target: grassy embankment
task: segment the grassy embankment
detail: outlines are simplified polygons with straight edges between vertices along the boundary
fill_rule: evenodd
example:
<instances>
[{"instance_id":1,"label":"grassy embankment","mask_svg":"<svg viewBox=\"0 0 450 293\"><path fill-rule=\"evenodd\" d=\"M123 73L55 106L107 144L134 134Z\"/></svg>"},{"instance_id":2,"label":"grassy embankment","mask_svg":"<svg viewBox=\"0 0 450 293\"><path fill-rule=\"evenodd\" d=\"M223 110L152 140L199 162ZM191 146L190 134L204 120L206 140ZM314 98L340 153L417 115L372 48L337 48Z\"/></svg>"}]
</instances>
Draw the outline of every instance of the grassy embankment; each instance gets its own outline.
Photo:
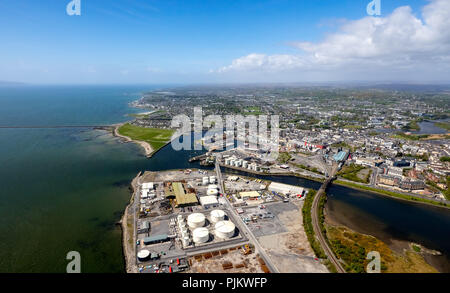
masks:
<instances>
[{"instance_id":1,"label":"grassy embankment","mask_svg":"<svg viewBox=\"0 0 450 293\"><path fill-rule=\"evenodd\" d=\"M333 250L338 257L345 261L344 267L348 273L364 273L368 264L371 260L366 259L368 252L372 251L376 251L380 253L381 261L381 272L386 273L435 273L438 271L426 262L421 254L421 250L419 246L413 245L402 254L397 253L393 251L383 242L373 236L361 234L342 226L338 227L327 225L327 235Z\"/></svg>"},{"instance_id":2,"label":"grassy embankment","mask_svg":"<svg viewBox=\"0 0 450 293\"><path fill-rule=\"evenodd\" d=\"M431 189L442 192L444 196L445 196L447 200L450 200L450 176L446 176L445 181L440 181L446 185L446 189L444 189L439 186L434 182L430 180L427 180L426 184L427 183Z\"/></svg>"},{"instance_id":3,"label":"grassy embankment","mask_svg":"<svg viewBox=\"0 0 450 293\"><path fill-rule=\"evenodd\" d=\"M421 121L419 120L414 120L410 122L409 122L407 126L406 126L401 129L408 131L420 131L420 127L418 123L419 122Z\"/></svg>"},{"instance_id":4,"label":"grassy embankment","mask_svg":"<svg viewBox=\"0 0 450 293\"><path fill-rule=\"evenodd\" d=\"M446 130L450 131L450 122L437 122L433 124L437 127L442 128Z\"/></svg>"},{"instance_id":5,"label":"grassy embankment","mask_svg":"<svg viewBox=\"0 0 450 293\"><path fill-rule=\"evenodd\" d=\"M401 132L396 132L395 134L391 136L392 138L410 140L416 141L421 140L432 140L445 139L449 139L450 137L450 135L446 134L424 134L420 135L416 134L408 134Z\"/></svg>"},{"instance_id":6,"label":"grassy embankment","mask_svg":"<svg viewBox=\"0 0 450 293\"><path fill-rule=\"evenodd\" d=\"M362 183L369 183L372 170L366 170L369 169L363 166L360 166L353 164L350 165L347 165L342 168L337 174L337 175L349 180ZM365 172L367 174L362 174L361 172Z\"/></svg>"},{"instance_id":7,"label":"grassy embankment","mask_svg":"<svg viewBox=\"0 0 450 293\"><path fill-rule=\"evenodd\" d=\"M413 141L426 139L430 136L426 134L422 135L409 134L409 135L402 132L396 132L393 136L392 134L392 138L400 139L411 140L415 140Z\"/></svg>"},{"instance_id":8,"label":"grassy embankment","mask_svg":"<svg viewBox=\"0 0 450 293\"><path fill-rule=\"evenodd\" d=\"M158 151L161 148L166 145L170 141L173 134L175 130L169 129L146 128L135 126L128 123L122 125L118 130L119 134L129 137L133 140L146 142L150 144L154 152Z\"/></svg>"},{"instance_id":9,"label":"grassy embankment","mask_svg":"<svg viewBox=\"0 0 450 293\"><path fill-rule=\"evenodd\" d=\"M364 190L384 195L410 201L417 202L421 202L438 206L448 207L447 203L438 202L421 198L415 197L400 193L385 190L362 185L356 183L352 183L340 180L335 180L333 183L346 186L357 189Z\"/></svg>"},{"instance_id":10,"label":"grassy embankment","mask_svg":"<svg viewBox=\"0 0 450 293\"><path fill-rule=\"evenodd\" d=\"M316 195L317 191L313 190L310 190L307 196L306 196L302 210L303 220L304 229L308 240L314 252L317 257L322 259L326 259L325 264L330 272L337 272L335 267L328 259L319 242L315 237L312 222L312 217L311 212L312 204L313 200ZM325 201L326 197L322 196L319 203L319 220L322 232L324 230L323 225L324 217L323 212L323 208Z\"/></svg>"},{"instance_id":11,"label":"grassy embankment","mask_svg":"<svg viewBox=\"0 0 450 293\"><path fill-rule=\"evenodd\" d=\"M332 226L325 223L324 208L326 198L324 195L319 202L319 223L321 230L337 257L343 260L346 271L350 273L364 273L369 262L366 258L369 251L379 251L381 258L381 271L388 273L434 273L438 271L426 262L421 254L421 249L417 245L413 245L402 255L394 252L383 242L373 236L361 234L342 226L338 227ZM309 195L306 197L302 211L304 227L308 240L317 257L326 259L326 255L314 235L311 216L311 207L316 191L311 191ZM325 264L331 272L336 272L335 267L327 260Z\"/></svg>"},{"instance_id":12,"label":"grassy embankment","mask_svg":"<svg viewBox=\"0 0 450 293\"><path fill-rule=\"evenodd\" d=\"M322 175L324 174L315 167L309 167L302 164L292 164L295 166L301 169L302 169L318 174Z\"/></svg>"},{"instance_id":13,"label":"grassy embankment","mask_svg":"<svg viewBox=\"0 0 450 293\"><path fill-rule=\"evenodd\" d=\"M284 164L290 161L292 157L288 152L280 152L278 158L278 160L279 162Z\"/></svg>"}]
</instances>

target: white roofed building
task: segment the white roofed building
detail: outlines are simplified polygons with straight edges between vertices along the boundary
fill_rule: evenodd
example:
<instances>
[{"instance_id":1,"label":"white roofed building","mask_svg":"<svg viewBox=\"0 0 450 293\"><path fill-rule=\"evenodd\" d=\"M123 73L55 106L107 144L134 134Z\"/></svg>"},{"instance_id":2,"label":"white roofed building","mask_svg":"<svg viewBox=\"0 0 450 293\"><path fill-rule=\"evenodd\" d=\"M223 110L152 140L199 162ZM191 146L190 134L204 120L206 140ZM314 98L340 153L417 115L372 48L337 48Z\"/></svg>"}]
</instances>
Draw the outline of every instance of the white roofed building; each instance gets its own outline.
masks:
<instances>
[{"instance_id":1,"label":"white roofed building","mask_svg":"<svg viewBox=\"0 0 450 293\"><path fill-rule=\"evenodd\" d=\"M304 191L304 188L297 186L290 185L274 182L273 182L269 185L268 189L269 191L273 191L284 194L292 194L296 195L298 194L303 195Z\"/></svg>"},{"instance_id":2,"label":"white roofed building","mask_svg":"<svg viewBox=\"0 0 450 293\"><path fill-rule=\"evenodd\" d=\"M219 204L217 198L217 196L203 196L199 197L200 204L205 208L217 207Z\"/></svg>"}]
</instances>

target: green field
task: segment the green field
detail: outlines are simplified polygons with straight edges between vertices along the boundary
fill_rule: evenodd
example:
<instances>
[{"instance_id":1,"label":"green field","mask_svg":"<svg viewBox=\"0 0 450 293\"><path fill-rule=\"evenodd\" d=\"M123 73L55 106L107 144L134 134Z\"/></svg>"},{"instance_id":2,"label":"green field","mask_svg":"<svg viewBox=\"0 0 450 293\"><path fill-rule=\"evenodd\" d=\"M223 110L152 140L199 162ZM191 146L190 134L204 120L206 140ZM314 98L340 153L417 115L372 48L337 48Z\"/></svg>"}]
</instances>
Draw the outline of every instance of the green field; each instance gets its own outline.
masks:
<instances>
[{"instance_id":1,"label":"green field","mask_svg":"<svg viewBox=\"0 0 450 293\"><path fill-rule=\"evenodd\" d=\"M436 126L450 131L450 123L448 122L436 122L434 125Z\"/></svg>"},{"instance_id":2,"label":"green field","mask_svg":"<svg viewBox=\"0 0 450 293\"><path fill-rule=\"evenodd\" d=\"M169 129L146 128L135 126L128 123L121 126L118 130L119 134L129 137L134 140L143 141L148 142L152 147L155 152L161 148L169 142L175 130Z\"/></svg>"},{"instance_id":3,"label":"green field","mask_svg":"<svg viewBox=\"0 0 450 293\"><path fill-rule=\"evenodd\" d=\"M349 180L362 183L369 183L370 180L371 170L365 170L369 168L367 168L362 166L359 166L354 164L350 164L352 165L344 166L336 175L341 176L346 179ZM360 172L364 172L364 169L367 174L359 174Z\"/></svg>"},{"instance_id":4,"label":"green field","mask_svg":"<svg viewBox=\"0 0 450 293\"><path fill-rule=\"evenodd\" d=\"M409 135L402 132L398 132L391 136L393 138L401 139L412 140L416 140L425 139L429 137L429 135L423 134L424 135L419 135L411 134Z\"/></svg>"}]
</instances>

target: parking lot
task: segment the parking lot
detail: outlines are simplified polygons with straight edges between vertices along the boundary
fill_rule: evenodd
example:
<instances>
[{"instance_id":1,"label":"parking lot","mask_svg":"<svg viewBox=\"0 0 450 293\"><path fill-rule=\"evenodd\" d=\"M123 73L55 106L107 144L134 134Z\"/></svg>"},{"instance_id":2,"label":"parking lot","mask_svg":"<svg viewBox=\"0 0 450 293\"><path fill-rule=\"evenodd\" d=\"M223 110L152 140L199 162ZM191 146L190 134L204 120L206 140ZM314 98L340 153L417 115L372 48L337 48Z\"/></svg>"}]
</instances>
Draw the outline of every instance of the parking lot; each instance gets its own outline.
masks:
<instances>
[{"instance_id":1,"label":"parking lot","mask_svg":"<svg viewBox=\"0 0 450 293\"><path fill-rule=\"evenodd\" d=\"M283 224L278 217L278 215L286 211L298 210L294 204L290 203L270 203L272 204L260 205L259 207L255 207L243 208L244 213L240 216L245 219L246 219L247 225L257 238L261 236L277 234L287 232L287 230Z\"/></svg>"}]
</instances>

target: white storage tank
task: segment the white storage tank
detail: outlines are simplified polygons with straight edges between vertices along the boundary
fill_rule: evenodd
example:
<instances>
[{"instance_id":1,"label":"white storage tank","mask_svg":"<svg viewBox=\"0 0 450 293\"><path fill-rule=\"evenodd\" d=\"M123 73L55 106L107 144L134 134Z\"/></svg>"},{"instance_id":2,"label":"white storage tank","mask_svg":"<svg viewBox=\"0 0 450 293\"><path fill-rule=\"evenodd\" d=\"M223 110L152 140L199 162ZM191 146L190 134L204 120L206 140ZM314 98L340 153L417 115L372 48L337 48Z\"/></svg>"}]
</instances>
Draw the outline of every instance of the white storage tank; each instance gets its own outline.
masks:
<instances>
[{"instance_id":1,"label":"white storage tank","mask_svg":"<svg viewBox=\"0 0 450 293\"><path fill-rule=\"evenodd\" d=\"M216 183L216 177L214 176L210 176L209 179L209 183L212 184Z\"/></svg>"},{"instance_id":2,"label":"white storage tank","mask_svg":"<svg viewBox=\"0 0 450 293\"><path fill-rule=\"evenodd\" d=\"M204 243L208 241L209 239L209 232L207 228L201 227L200 228L196 228L193 232L193 241L196 243Z\"/></svg>"},{"instance_id":3,"label":"white storage tank","mask_svg":"<svg viewBox=\"0 0 450 293\"><path fill-rule=\"evenodd\" d=\"M145 249L140 251L137 254L138 259L141 261L145 261L149 259L150 255L150 251Z\"/></svg>"},{"instance_id":4,"label":"white storage tank","mask_svg":"<svg viewBox=\"0 0 450 293\"><path fill-rule=\"evenodd\" d=\"M242 166L243 168L247 168L248 166L248 162L247 161L243 161Z\"/></svg>"},{"instance_id":5,"label":"white storage tank","mask_svg":"<svg viewBox=\"0 0 450 293\"><path fill-rule=\"evenodd\" d=\"M201 227L205 225L205 217L203 214L199 213L194 213L188 216L188 226L193 229L196 228Z\"/></svg>"},{"instance_id":6,"label":"white storage tank","mask_svg":"<svg viewBox=\"0 0 450 293\"><path fill-rule=\"evenodd\" d=\"M202 185L206 186L209 182L209 178L207 177L203 177L202 181Z\"/></svg>"},{"instance_id":7,"label":"white storage tank","mask_svg":"<svg viewBox=\"0 0 450 293\"><path fill-rule=\"evenodd\" d=\"M190 238L186 236L186 237L183 238L182 241L183 246L186 247L190 245Z\"/></svg>"},{"instance_id":8,"label":"white storage tank","mask_svg":"<svg viewBox=\"0 0 450 293\"><path fill-rule=\"evenodd\" d=\"M224 239L227 239L232 238L235 232L235 225L230 221L220 221L215 224L215 233L217 237Z\"/></svg>"},{"instance_id":9,"label":"white storage tank","mask_svg":"<svg viewBox=\"0 0 450 293\"><path fill-rule=\"evenodd\" d=\"M207 191L207 195L210 196L217 196L218 194L218 190L216 189L208 189Z\"/></svg>"},{"instance_id":10,"label":"white storage tank","mask_svg":"<svg viewBox=\"0 0 450 293\"><path fill-rule=\"evenodd\" d=\"M231 159L227 158L226 160L225 158L225 163L226 165L230 165L230 163Z\"/></svg>"},{"instance_id":11,"label":"white storage tank","mask_svg":"<svg viewBox=\"0 0 450 293\"><path fill-rule=\"evenodd\" d=\"M211 220L214 223L216 223L220 221L223 221L225 217L225 212L222 210L214 210L210 212Z\"/></svg>"}]
</instances>

